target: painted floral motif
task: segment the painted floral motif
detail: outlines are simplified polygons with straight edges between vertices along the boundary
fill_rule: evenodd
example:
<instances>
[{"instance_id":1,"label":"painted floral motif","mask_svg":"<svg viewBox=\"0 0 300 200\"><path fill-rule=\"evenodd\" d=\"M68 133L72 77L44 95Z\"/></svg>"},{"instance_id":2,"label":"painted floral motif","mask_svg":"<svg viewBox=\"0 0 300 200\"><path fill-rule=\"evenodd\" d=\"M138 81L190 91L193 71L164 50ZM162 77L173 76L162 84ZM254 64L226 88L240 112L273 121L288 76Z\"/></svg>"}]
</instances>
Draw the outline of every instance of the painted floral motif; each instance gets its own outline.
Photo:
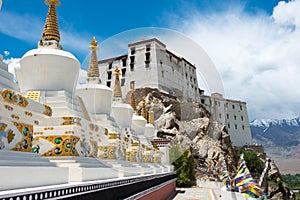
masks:
<instances>
[{"instance_id":1,"label":"painted floral motif","mask_svg":"<svg viewBox=\"0 0 300 200\"><path fill-rule=\"evenodd\" d=\"M50 106L46 105L44 105L45 110L43 114L44 114L50 117L52 116L52 110Z\"/></svg>"},{"instance_id":2,"label":"painted floral motif","mask_svg":"<svg viewBox=\"0 0 300 200\"><path fill-rule=\"evenodd\" d=\"M14 131L10 129L7 133L7 140L9 145L13 140L15 136L16 135L12 132Z\"/></svg>"},{"instance_id":3,"label":"painted floral motif","mask_svg":"<svg viewBox=\"0 0 300 200\"><path fill-rule=\"evenodd\" d=\"M22 135L22 139L16 144L14 148L13 148L10 150L16 151L31 152L32 150L33 132L33 126L28 124L21 123L15 122L13 122L14 126L16 126L19 131ZM11 132L9 137L13 139L14 135L12 132Z\"/></svg>"},{"instance_id":4,"label":"painted floral motif","mask_svg":"<svg viewBox=\"0 0 300 200\"><path fill-rule=\"evenodd\" d=\"M77 117L63 117L61 118L65 121L60 125L66 126L69 125L73 125L77 124L77 125L81 126L81 119Z\"/></svg>"},{"instance_id":5,"label":"painted floral motif","mask_svg":"<svg viewBox=\"0 0 300 200\"><path fill-rule=\"evenodd\" d=\"M36 146L32 148L32 153L37 153L38 155L40 148L39 144L38 146L37 144Z\"/></svg>"}]
</instances>

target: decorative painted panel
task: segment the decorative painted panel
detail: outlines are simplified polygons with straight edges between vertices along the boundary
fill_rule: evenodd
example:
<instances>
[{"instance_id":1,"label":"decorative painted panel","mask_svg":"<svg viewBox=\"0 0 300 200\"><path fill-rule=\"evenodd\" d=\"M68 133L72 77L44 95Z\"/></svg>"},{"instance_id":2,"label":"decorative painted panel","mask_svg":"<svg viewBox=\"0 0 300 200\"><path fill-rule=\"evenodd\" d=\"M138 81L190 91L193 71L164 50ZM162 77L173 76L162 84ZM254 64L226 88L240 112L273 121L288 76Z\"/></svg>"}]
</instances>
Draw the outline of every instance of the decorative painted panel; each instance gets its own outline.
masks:
<instances>
[{"instance_id":1,"label":"decorative painted panel","mask_svg":"<svg viewBox=\"0 0 300 200\"><path fill-rule=\"evenodd\" d=\"M43 139L55 145L52 149L42 155L43 156L79 156L79 155L76 149L76 144L78 143L79 139L79 137L73 136L67 136L60 135L56 136L39 136L35 137L35 140ZM37 148L37 144L33 147Z\"/></svg>"},{"instance_id":2,"label":"decorative painted panel","mask_svg":"<svg viewBox=\"0 0 300 200\"><path fill-rule=\"evenodd\" d=\"M99 146L99 151L101 152L99 157L102 159L106 159L115 160L117 159L117 155L118 147L116 146Z\"/></svg>"},{"instance_id":3,"label":"decorative painted panel","mask_svg":"<svg viewBox=\"0 0 300 200\"><path fill-rule=\"evenodd\" d=\"M1 93L1 95L4 101L8 102L8 103L17 105L22 107L26 107L28 104L28 100L27 102L26 98L19 94L15 94L15 92L14 91L5 89Z\"/></svg>"}]
</instances>

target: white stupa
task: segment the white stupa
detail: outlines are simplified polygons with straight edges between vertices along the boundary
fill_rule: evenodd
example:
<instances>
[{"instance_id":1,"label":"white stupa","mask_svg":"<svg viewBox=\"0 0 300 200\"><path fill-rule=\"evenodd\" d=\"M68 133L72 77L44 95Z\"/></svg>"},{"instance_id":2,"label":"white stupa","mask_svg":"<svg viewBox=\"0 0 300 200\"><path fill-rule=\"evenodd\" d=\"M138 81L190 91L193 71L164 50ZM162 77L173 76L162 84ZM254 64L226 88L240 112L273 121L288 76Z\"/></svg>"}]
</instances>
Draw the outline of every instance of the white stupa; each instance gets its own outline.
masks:
<instances>
[{"instance_id":1,"label":"white stupa","mask_svg":"<svg viewBox=\"0 0 300 200\"><path fill-rule=\"evenodd\" d=\"M130 128L132 123L133 109L129 104L123 103L122 97L122 93L121 89L120 82L119 78L120 74L118 67L116 67L115 72L115 77L116 75L115 82L113 97L112 108L111 115L119 125L121 129L122 128Z\"/></svg>"},{"instance_id":2,"label":"white stupa","mask_svg":"<svg viewBox=\"0 0 300 200\"><path fill-rule=\"evenodd\" d=\"M49 4L49 8L41 40L38 43L38 48L29 51L20 59L20 68L16 68L16 76L20 86L20 91L28 96L32 94L38 96L37 101L51 106L53 112L53 116L79 116L83 118L88 118L88 114L83 112L80 100L74 94L75 88L76 86L80 68L80 64L74 55L69 52L62 50L60 43L60 35L58 27L58 22L56 14L56 6L60 5L59 0L48 0L45 2Z\"/></svg>"},{"instance_id":3,"label":"white stupa","mask_svg":"<svg viewBox=\"0 0 300 200\"><path fill-rule=\"evenodd\" d=\"M85 104L87 110L91 115L92 120L96 121L106 116L109 116L111 111L112 93L111 89L105 85L101 84L101 79L100 81L99 74L98 61L96 52L97 48L97 42L94 36L90 45L90 49L92 52L88 69L86 84L78 85L76 89L76 94L81 97Z\"/></svg>"}]
</instances>

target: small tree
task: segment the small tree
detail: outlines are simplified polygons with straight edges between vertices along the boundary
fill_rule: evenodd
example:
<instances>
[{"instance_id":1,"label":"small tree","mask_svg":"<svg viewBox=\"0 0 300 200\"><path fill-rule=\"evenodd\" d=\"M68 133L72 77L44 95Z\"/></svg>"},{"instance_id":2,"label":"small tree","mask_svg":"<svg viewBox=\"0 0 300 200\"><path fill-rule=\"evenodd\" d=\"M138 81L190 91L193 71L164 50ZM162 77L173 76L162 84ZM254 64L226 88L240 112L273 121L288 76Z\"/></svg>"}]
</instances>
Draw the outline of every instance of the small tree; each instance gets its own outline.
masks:
<instances>
[{"instance_id":1,"label":"small tree","mask_svg":"<svg viewBox=\"0 0 300 200\"><path fill-rule=\"evenodd\" d=\"M195 171L194 167L195 165L195 161L193 155L191 154L189 150L186 150L179 158L172 163L174 166L177 176L177 185L180 186L185 186L189 184L192 180L195 180Z\"/></svg>"},{"instance_id":2,"label":"small tree","mask_svg":"<svg viewBox=\"0 0 300 200\"><path fill-rule=\"evenodd\" d=\"M183 151L181 151L181 150L178 143L178 139L176 138L177 139L173 140L172 145L169 151L169 155L170 163L172 163L176 160L181 156Z\"/></svg>"}]
</instances>

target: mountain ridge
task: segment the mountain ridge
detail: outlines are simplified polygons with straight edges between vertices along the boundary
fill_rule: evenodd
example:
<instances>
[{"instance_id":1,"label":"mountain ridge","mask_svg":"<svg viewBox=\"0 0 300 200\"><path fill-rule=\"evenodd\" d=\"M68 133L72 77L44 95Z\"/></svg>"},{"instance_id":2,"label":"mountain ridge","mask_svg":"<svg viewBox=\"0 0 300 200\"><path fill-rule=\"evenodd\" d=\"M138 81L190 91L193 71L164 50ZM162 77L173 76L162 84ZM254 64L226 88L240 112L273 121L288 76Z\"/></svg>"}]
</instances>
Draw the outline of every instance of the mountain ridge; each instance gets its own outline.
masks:
<instances>
[{"instance_id":1,"label":"mountain ridge","mask_svg":"<svg viewBox=\"0 0 300 200\"><path fill-rule=\"evenodd\" d=\"M272 156L279 157L288 157L290 156L294 158L300 158L300 116L292 119L256 119L251 122L250 125L252 135L254 143L258 143L263 145L267 153Z\"/></svg>"}]
</instances>

